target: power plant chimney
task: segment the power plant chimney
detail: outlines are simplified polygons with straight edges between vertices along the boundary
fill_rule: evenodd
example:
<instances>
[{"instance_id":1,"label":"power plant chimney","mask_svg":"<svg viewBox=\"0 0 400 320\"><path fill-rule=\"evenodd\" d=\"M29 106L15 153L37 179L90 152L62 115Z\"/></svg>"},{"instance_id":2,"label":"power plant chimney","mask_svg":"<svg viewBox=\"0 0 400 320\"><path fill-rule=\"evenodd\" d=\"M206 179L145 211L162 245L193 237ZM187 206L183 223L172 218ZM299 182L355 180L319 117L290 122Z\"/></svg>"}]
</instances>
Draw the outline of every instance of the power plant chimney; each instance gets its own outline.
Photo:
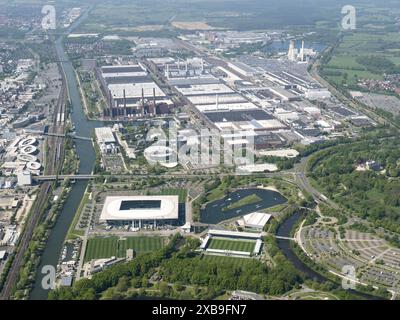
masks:
<instances>
[{"instance_id":1,"label":"power plant chimney","mask_svg":"<svg viewBox=\"0 0 400 320\"><path fill-rule=\"evenodd\" d=\"M288 59L292 61L296 60L295 59L295 44L294 40L291 40L290 43L288 53Z\"/></svg>"},{"instance_id":2,"label":"power plant chimney","mask_svg":"<svg viewBox=\"0 0 400 320\"><path fill-rule=\"evenodd\" d=\"M127 105L126 104L126 92L124 88L123 91L123 102L125 110Z\"/></svg>"},{"instance_id":3,"label":"power plant chimney","mask_svg":"<svg viewBox=\"0 0 400 320\"><path fill-rule=\"evenodd\" d=\"M302 46L300 54L301 58L300 56L301 62L304 62L304 49L305 43L303 39L302 42Z\"/></svg>"},{"instance_id":4,"label":"power plant chimney","mask_svg":"<svg viewBox=\"0 0 400 320\"><path fill-rule=\"evenodd\" d=\"M156 113L156 96L155 91L156 91L154 87L153 90L153 108L152 112L154 116Z\"/></svg>"}]
</instances>

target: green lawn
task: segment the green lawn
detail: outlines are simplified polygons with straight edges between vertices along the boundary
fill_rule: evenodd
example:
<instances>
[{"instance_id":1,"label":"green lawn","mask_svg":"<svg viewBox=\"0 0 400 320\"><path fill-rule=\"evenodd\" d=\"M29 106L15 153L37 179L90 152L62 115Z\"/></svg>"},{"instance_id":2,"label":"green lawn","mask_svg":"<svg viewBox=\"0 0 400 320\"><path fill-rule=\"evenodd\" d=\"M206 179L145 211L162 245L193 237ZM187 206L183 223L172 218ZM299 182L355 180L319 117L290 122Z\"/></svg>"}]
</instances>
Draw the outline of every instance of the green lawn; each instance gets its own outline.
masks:
<instances>
[{"instance_id":1,"label":"green lawn","mask_svg":"<svg viewBox=\"0 0 400 320\"><path fill-rule=\"evenodd\" d=\"M166 189L162 189L160 192L156 193L150 193L153 195L178 195L179 197L179 203L186 203L187 191L186 189L172 188L164 188Z\"/></svg>"},{"instance_id":2,"label":"green lawn","mask_svg":"<svg viewBox=\"0 0 400 320\"><path fill-rule=\"evenodd\" d=\"M253 252L254 247L256 242L252 241L240 240L232 240L217 238L212 238L208 247L208 248L213 249L227 250L234 251Z\"/></svg>"},{"instance_id":3,"label":"green lawn","mask_svg":"<svg viewBox=\"0 0 400 320\"><path fill-rule=\"evenodd\" d=\"M127 240L122 240L122 239L118 241L118 257L126 257L126 249L134 249L138 253L142 253L154 251L160 249L163 245L163 239L159 237L129 237L125 239Z\"/></svg>"},{"instance_id":4,"label":"green lawn","mask_svg":"<svg viewBox=\"0 0 400 320\"><path fill-rule=\"evenodd\" d=\"M113 237L99 238L95 238L89 239L85 254L85 261L89 261L93 259L109 258L115 256L120 258L126 256L126 249L133 249L137 253L142 253L154 251L160 249L163 245L163 238L159 237L127 237L123 239L119 239L118 237L112 236Z\"/></svg>"},{"instance_id":5,"label":"green lawn","mask_svg":"<svg viewBox=\"0 0 400 320\"><path fill-rule=\"evenodd\" d=\"M252 259L243 258L231 257L221 256L207 255L203 255L203 260L207 260L212 262L221 263L221 264L226 263L230 265L234 268L235 267L243 267L255 261Z\"/></svg>"},{"instance_id":6,"label":"green lawn","mask_svg":"<svg viewBox=\"0 0 400 320\"><path fill-rule=\"evenodd\" d=\"M93 238L88 240L88 242L85 254L85 261L88 261L94 259L109 258L116 255L118 243L118 237L108 237L106 238Z\"/></svg>"}]
</instances>

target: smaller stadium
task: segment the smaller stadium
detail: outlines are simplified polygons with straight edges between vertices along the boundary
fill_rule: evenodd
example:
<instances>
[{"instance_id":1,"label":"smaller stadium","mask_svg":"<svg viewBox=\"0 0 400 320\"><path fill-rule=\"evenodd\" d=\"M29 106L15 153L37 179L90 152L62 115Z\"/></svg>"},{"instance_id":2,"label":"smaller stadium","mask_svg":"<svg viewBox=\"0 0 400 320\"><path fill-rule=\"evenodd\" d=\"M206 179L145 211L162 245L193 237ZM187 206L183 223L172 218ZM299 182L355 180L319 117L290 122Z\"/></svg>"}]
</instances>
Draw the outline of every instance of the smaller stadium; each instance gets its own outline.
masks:
<instances>
[{"instance_id":1,"label":"smaller stadium","mask_svg":"<svg viewBox=\"0 0 400 320\"><path fill-rule=\"evenodd\" d=\"M179 195L167 195L165 196L107 196L99 220L100 223L106 223L110 225L131 225L131 227L140 229L145 228L152 227L156 228L158 226L168 224L174 224L179 218Z\"/></svg>"},{"instance_id":2,"label":"smaller stadium","mask_svg":"<svg viewBox=\"0 0 400 320\"><path fill-rule=\"evenodd\" d=\"M247 257L258 256L261 254L263 242L262 241L261 233L240 232L223 230L209 230L208 234L204 238L199 248L204 251L205 254L219 255L237 257Z\"/></svg>"}]
</instances>

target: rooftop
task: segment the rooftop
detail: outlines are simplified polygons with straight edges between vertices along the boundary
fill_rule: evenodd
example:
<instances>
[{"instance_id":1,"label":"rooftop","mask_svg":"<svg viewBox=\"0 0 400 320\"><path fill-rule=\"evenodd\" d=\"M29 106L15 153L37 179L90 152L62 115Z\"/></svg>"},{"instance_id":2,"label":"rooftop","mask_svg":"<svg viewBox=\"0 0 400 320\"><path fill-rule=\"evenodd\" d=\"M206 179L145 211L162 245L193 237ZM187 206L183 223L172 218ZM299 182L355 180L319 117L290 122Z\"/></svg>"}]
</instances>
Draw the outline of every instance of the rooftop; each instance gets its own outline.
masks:
<instances>
[{"instance_id":1,"label":"rooftop","mask_svg":"<svg viewBox=\"0 0 400 320\"><path fill-rule=\"evenodd\" d=\"M106 197L102 212L100 217L100 221L115 220L155 220L174 219L178 219L178 196L172 195L174 196L110 196Z\"/></svg>"}]
</instances>

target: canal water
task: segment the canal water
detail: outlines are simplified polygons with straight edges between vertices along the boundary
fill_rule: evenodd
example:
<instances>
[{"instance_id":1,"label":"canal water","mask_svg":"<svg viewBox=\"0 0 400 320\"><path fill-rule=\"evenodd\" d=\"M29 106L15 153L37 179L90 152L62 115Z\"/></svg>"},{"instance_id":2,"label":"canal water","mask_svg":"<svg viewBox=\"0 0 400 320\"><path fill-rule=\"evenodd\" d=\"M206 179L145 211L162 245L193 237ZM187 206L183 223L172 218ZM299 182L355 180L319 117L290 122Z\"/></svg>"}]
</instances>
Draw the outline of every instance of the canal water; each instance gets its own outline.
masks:
<instances>
[{"instance_id":1,"label":"canal water","mask_svg":"<svg viewBox=\"0 0 400 320\"><path fill-rule=\"evenodd\" d=\"M245 215L254 212L258 211L281 204L286 203L287 199L277 192L258 188L254 188L250 189L241 189L230 193L222 199L217 200L209 203L200 211L200 219L202 223L211 224L216 224L222 221ZM233 204L250 195L257 195L261 200L257 202L246 205L233 209L225 210L228 206Z\"/></svg>"},{"instance_id":2,"label":"canal water","mask_svg":"<svg viewBox=\"0 0 400 320\"><path fill-rule=\"evenodd\" d=\"M77 181L72 185L72 189L58 217L55 225L52 229L42 256L40 265L37 272L33 289L29 298L37 300L46 299L48 294L48 290L44 290L41 285L43 275L41 271L44 265L56 266L62 250L64 241L70 225L78 208L87 186L87 181ZM62 41L64 37L60 36L56 41L56 48L60 62L65 73L70 101L72 105L72 111L71 118L74 125L77 136L90 137L92 136L94 128L102 126L102 122L96 121L88 121L82 107L78 86L73 67L64 49ZM76 152L80 159L79 170L79 174L91 174L95 161L95 152L91 141L79 140L75 140ZM70 27L69 33L87 16L85 14Z\"/></svg>"}]
</instances>

